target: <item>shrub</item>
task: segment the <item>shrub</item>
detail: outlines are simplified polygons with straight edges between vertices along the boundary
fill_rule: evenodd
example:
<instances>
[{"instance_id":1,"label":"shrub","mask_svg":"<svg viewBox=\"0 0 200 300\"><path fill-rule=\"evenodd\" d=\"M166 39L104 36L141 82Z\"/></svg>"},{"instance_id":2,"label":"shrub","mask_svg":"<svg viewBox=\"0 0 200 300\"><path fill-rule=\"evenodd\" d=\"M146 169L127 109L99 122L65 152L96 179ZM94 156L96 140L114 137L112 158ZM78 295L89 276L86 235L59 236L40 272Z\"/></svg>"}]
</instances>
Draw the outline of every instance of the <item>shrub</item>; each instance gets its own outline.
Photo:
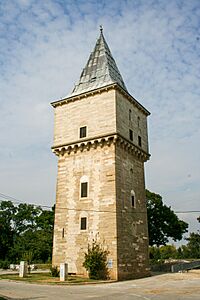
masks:
<instances>
[{"instance_id":1,"label":"shrub","mask_svg":"<svg viewBox=\"0 0 200 300\"><path fill-rule=\"evenodd\" d=\"M89 278L94 279L108 279L107 257L107 255L110 253L104 249L97 241L93 240L92 245L88 245L88 251L89 252L85 253L85 259L83 263L83 265L89 273Z\"/></svg>"},{"instance_id":2,"label":"shrub","mask_svg":"<svg viewBox=\"0 0 200 300\"><path fill-rule=\"evenodd\" d=\"M59 271L57 266L52 266L50 269L50 273L52 277L59 277L60 272Z\"/></svg>"},{"instance_id":3,"label":"shrub","mask_svg":"<svg viewBox=\"0 0 200 300\"><path fill-rule=\"evenodd\" d=\"M0 269L8 269L9 268L10 262L6 260L0 260Z\"/></svg>"}]
</instances>

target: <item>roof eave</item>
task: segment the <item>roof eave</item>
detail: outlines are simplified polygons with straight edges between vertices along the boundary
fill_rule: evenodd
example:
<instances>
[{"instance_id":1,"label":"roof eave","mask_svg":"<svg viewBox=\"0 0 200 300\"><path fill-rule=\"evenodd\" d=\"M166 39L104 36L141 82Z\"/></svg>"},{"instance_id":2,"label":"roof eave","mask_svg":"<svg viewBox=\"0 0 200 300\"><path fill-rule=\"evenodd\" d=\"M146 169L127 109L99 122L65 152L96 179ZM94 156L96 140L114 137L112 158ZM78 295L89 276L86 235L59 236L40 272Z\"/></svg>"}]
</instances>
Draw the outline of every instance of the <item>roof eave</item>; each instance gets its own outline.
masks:
<instances>
[{"instance_id":1,"label":"roof eave","mask_svg":"<svg viewBox=\"0 0 200 300\"><path fill-rule=\"evenodd\" d=\"M117 83L113 83L99 88L88 91L75 95L74 95L67 97L51 102L51 104L54 108L57 106L63 105L67 103L82 99L89 96L113 89L117 89L120 92L125 96L127 97L129 101L133 102L138 108L144 112L147 116L150 115L150 112L143 106L133 97Z\"/></svg>"}]
</instances>

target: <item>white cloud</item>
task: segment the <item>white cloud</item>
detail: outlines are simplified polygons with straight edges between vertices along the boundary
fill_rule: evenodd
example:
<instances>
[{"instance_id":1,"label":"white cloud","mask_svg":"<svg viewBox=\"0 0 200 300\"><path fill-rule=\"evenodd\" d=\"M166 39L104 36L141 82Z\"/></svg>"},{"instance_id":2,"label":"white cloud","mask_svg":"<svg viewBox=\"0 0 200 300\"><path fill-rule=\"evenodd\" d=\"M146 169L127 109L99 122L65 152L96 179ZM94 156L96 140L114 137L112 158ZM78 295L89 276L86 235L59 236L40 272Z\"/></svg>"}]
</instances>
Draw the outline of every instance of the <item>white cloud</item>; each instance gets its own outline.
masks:
<instances>
[{"instance_id":1,"label":"white cloud","mask_svg":"<svg viewBox=\"0 0 200 300\"><path fill-rule=\"evenodd\" d=\"M0 102L1 116L0 120L1 140L0 157L1 163L0 192L31 202L51 205L55 198L56 168L56 159L50 151L53 134L53 110L48 103L68 94L77 80L95 43L98 33L98 26L103 23L105 36L130 93L153 113L149 119L150 143L152 158L147 165L147 188L163 195L165 203L178 210L199 209L200 181L199 170L200 156L199 152L200 144L199 122L200 118L199 54L200 41L199 22L200 9L198 1L63 1L33 1L19 0L17 1L1 1L0 8L0 61L1 91Z\"/></svg>"}]
</instances>

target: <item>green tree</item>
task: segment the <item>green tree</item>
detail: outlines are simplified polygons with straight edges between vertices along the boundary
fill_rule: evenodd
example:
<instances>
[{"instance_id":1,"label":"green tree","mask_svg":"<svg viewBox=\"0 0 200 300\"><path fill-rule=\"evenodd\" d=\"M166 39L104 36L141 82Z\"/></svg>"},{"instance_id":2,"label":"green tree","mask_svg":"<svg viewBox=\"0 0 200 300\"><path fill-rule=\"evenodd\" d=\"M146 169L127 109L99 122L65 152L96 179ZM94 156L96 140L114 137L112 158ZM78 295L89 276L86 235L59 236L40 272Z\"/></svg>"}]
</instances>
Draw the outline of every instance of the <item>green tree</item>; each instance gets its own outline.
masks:
<instances>
[{"instance_id":1,"label":"green tree","mask_svg":"<svg viewBox=\"0 0 200 300\"><path fill-rule=\"evenodd\" d=\"M177 251L177 258L182 259L186 259L190 258L190 252L187 246L188 245L183 245L179 247Z\"/></svg>"},{"instance_id":2,"label":"green tree","mask_svg":"<svg viewBox=\"0 0 200 300\"><path fill-rule=\"evenodd\" d=\"M166 259L177 258L177 251L175 246L173 245L165 245L160 247L160 251L161 259Z\"/></svg>"},{"instance_id":3,"label":"green tree","mask_svg":"<svg viewBox=\"0 0 200 300\"><path fill-rule=\"evenodd\" d=\"M187 232L188 224L185 222L179 219L172 209L164 204L160 195L146 190L147 208L148 221L149 239L149 243L151 246L154 245L160 246L161 245L166 245L167 242L169 242L169 238L171 238L175 241L182 239L184 233Z\"/></svg>"},{"instance_id":4,"label":"green tree","mask_svg":"<svg viewBox=\"0 0 200 300\"><path fill-rule=\"evenodd\" d=\"M198 233L196 233L193 232L189 234L191 235L186 239L188 240L187 249L189 253L190 258L195 258L199 259L200 257L200 234Z\"/></svg>"},{"instance_id":5,"label":"green tree","mask_svg":"<svg viewBox=\"0 0 200 300\"><path fill-rule=\"evenodd\" d=\"M164 259L178 258L178 252L175 246L173 245L164 245L159 247L155 246L150 246L149 249L149 255L151 260L155 261L166 260Z\"/></svg>"},{"instance_id":6,"label":"green tree","mask_svg":"<svg viewBox=\"0 0 200 300\"><path fill-rule=\"evenodd\" d=\"M26 231L30 229L31 230L36 230L37 228L36 220L37 216L41 214L43 212L42 211L41 207L35 207L34 205L26 204L20 204L16 207L16 211L14 215L13 216L13 226L16 233L20 235L24 233Z\"/></svg>"},{"instance_id":7,"label":"green tree","mask_svg":"<svg viewBox=\"0 0 200 300\"><path fill-rule=\"evenodd\" d=\"M42 210L41 207L36 207L32 205L27 204L23 204L15 205L9 201L2 201L0 204L0 260L9 260L13 262L18 262L26 256L31 253L31 261L40 262L45 262L51 259L52 249L53 234L54 212L54 207L49 211Z\"/></svg>"},{"instance_id":8,"label":"green tree","mask_svg":"<svg viewBox=\"0 0 200 300\"><path fill-rule=\"evenodd\" d=\"M96 240L93 240L92 244L90 245L88 245L88 251L89 252L85 253L85 259L83 263L83 265L89 273L89 278L94 279L107 279L108 277L107 258L107 256L109 252L104 249Z\"/></svg>"},{"instance_id":9,"label":"green tree","mask_svg":"<svg viewBox=\"0 0 200 300\"><path fill-rule=\"evenodd\" d=\"M11 201L3 201L1 202L0 203L0 258L1 260L5 260L8 252L13 247L14 233L15 233L12 225L13 215L15 215L16 211L16 209L14 205L13 205Z\"/></svg>"},{"instance_id":10,"label":"green tree","mask_svg":"<svg viewBox=\"0 0 200 300\"><path fill-rule=\"evenodd\" d=\"M199 259L200 257L200 232L199 231L195 232L190 233L189 237L185 239L188 241L187 245L182 245L178 250L178 257L181 258L187 259L188 258ZM200 217L199 218L198 216L197 221L200 222Z\"/></svg>"},{"instance_id":11,"label":"green tree","mask_svg":"<svg viewBox=\"0 0 200 300\"><path fill-rule=\"evenodd\" d=\"M53 231L54 221L55 205L54 205L51 210L42 210L42 212L38 215L36 216L35 220L37 228L42 230Z\"/></svg>"},{"instance_id":12,"label":"green tree","mask_svg":"<svg viewBox=\"0 0 200 300\"><path fill-rule=\"evenodd\" d=\"M157 261L161 259L161 255L159 247L154 246L150 246L149 249L149 258L153 261Z\"/></svg>"},{"instance_id":13,"label":"green tree","mask_svg":"<svg viewBox=\"0 0 200 300\"><path fill-rule=\"evenodd\" d=\"M32 261L45 263L45 262L50 260L52 255L53 238L54 210L48 211L42 211L38 209L38 213L34 217L34 221L27 224L27 227L17 238L14 245L14 257L21 257L27 252L32 252L33 254Z\"/></svg>"}]
</instances>

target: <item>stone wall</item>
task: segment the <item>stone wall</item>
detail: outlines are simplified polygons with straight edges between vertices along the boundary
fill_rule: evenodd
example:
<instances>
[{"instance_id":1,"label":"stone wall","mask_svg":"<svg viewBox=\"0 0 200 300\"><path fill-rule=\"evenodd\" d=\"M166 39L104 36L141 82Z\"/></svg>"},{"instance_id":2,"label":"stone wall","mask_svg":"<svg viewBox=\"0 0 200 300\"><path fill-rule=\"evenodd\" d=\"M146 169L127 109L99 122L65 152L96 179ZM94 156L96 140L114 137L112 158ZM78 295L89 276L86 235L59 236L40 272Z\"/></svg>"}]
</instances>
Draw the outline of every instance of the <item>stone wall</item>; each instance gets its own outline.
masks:
<instances>
[{"instance_id":1,"label":"stone wall","mask_svg":"<svg viewBox=\"0 0 200 300\"><path fill-rule=\"evenodd\" d=\"M81 99L72 100L62 105L55 105L55 124L54 151L58 156L58 169L53 254L53 265L58 265L62 262L68 263L70 273L87 274L82 265L87 248L92 239L97 238L100 243L104 243L109 253L110 278L119 280L142 277L149 275L148 262L148 244L147 221L145 197L144 162L148 157L148 146L146 113L131 101L130 97L123 94L117 88L106 90L87 95ZM88 198L80 198L80 188L81 180L88 182ZM79 128L87 125L87 137L79 139ZM81 218L87 218L87 230L81 230L80 226ZM133 141L130 142L129 129L133 130ZM142 146L138 146L138 134L142 140ZM134 196L134 207L132 203L132 196Z\"/></svg>"},{"instance_id":2,"label":"stone wall","mask_svg":"<svg viewBox=\"0 0 200 300\"><path fill-rule=\"evenodd\" d=\"M116 93L116 114L117 132L124 137L129 140L130 140L129 135L129 130L130 128L133 132L133 143L138 146L138 136L141 136L141 142L142 146L141 147L144 151L148 153L148 146L147 125L147 116L132 103L134 102L129 101L127 97L126 97L118 91Z\"/></svg>"},{"instance_id":3,"label":"stone wall","mask_svg":"<svg viewBox=\"0 0 200 300\"><path fill-rule=\"evenodd\" d=\"M118 253L118 279L136 278L146 276L149 274L148 256L148 231L145 192L144 163L139 154L134 153L127 148L123 143L116 143L116 190L117 196L116 200L117 206L117 217ZM116 104L117 132L128 140L130 141L129 130L130 128L133 132L133 143L148 153L147 119L147 116L121 93L117 90L116 97ZM138 144L138 136L141 136L142 143L141 148ZM132 201L132 195L134 198L134 207Z\"/></svg>"},{"instance_id":4,"label":"stone wall","mask_svg":"<svg viewBox=\"0 0 200 300\"><path fill-rule=\"evenodd\" d=\"M144 175L144 163L141 161L131 153L127 151L120 145L116 145L116 189L117 193L116 197L117 209L117 226L118 246L117 250L118 256L118 279L120 280L132 278L137 278L147 276L149 275L148 254L148 242L147 219L145 194ZM134 194L134 207L132 204L132 197Z\"/></svg>"},{"instance_id":5,"label":"stone wall","mask_svg":"<svg viewBox=\"0 0 200 300\"><path fill-rule=\"evenodd\" d=\"M110 252L108 258L113 260L113 266L110 272L111 278L117 278L117 260L116 225L116 207L115 168L115 157L114 144L109 145L99 146L95 149L85 150L81 152L66 154L59 158L58 167L57 196L54 233L53 265L59 265L61 261L69 263L69 272L81 274L85 274L85 270L82 266L84 259L84 254L87 250L88 243L91 243L93 238L97 237L98 241L105 244L107 250ZM83 176L88 177L89 191L87 198L80 198L80 181ZM87 217L87 230L80 230L80 217Z\"/></svg>"},{"instance_id":6,"label":"stone wall","mask_svg":"<svg viewBox=\"0 0 200 300\"><path fill-rule=\"evenodd\" d=\"M102 93L96 94L92 96L89 96L83 99L71 102L66 105L57 106L55 109L54 141L54 146L76 142L76 141L80 140L79 135L79 129L83 126L87 126L87 135L86 140L97 136L101 136L112 133L116 131L116 121L115 94L115 90L109 90Z\"/></svg>"}]
</instances>

